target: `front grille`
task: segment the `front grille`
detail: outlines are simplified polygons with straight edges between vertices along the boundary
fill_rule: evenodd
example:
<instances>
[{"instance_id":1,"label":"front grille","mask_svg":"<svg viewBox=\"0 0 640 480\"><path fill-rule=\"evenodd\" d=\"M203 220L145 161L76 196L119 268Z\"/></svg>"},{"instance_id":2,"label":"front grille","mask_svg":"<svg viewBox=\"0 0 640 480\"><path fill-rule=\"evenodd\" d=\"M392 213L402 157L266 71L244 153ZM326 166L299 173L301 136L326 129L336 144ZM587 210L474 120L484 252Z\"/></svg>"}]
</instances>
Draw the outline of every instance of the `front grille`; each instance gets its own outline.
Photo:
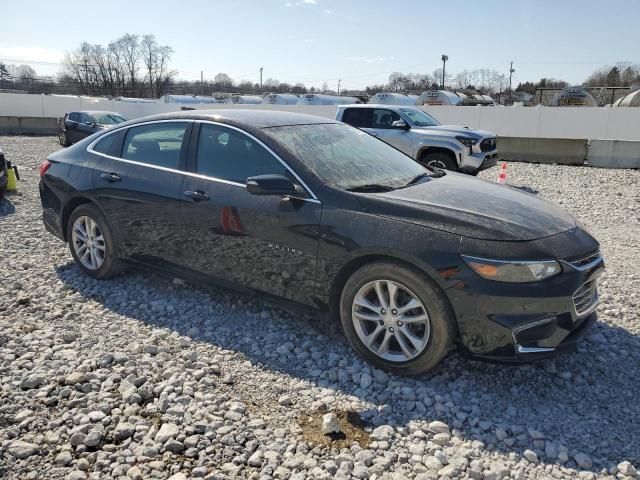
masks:
<instances>
[{"instance_id":1,"label":"front grille","mask_svg":"<svg viewBox=\"0 0 640 480\"><path fill-rule=\"evenodd\" d=\"M484 152L491 151L496 149L496 139L495 137L493 138L487 138L482 140L480 144L480 148L482 152Z\"/></svg>"},{"instance_id":2,"label":"front grille","mask_svg":"<svg viewBox=\"0 0 640 480\"><path fill-rule=\"evenodd\" d=\"M573 295L573 301L575 310L578 317L584 315L592 309L598 301L597 286L596 281L594 280L582 285Z\"/></svg>"},{"instance_id":3,"label":"front grille","mask_svg":"<svg viewBox=\"0 0 640 480\"><path fill-rule=\"evenodd\" d=\"M580 268L593 262L601 257L600 250L596 250L584 255L567 260L575 267Z\"/></svg>"}]
</instances>

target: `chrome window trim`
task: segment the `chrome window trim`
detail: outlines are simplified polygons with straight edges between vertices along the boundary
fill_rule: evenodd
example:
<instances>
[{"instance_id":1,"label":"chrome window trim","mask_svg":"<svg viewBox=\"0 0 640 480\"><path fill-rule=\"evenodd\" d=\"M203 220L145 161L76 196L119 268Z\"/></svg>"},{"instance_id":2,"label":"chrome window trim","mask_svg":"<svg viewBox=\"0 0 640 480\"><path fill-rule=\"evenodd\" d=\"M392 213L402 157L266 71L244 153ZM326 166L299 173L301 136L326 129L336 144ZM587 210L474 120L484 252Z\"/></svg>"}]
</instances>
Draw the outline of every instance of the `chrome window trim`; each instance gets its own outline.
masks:
<instances>
[{"instance_id":1,"label":"chrome window trim","mask_svg":"<svg viewBox=\"0 0 640 480\"><path fill-rule=\"evenodd\" d=\"M522 354L532 354L550 352L552 352L556 349L553 347L526 347L519 344L516 345L517 353Z\"/></svg>"},{"instance_id":2,"label":"chrome window trim","mask_svg":"<svg viewBox=\"0 0 640 480\"><path fill-rule=\"evenodd\" d=\"M179 170L112 156L95 151L93 147L100 141L110 135L114 134L118 131L134 127L158 123L177 123L181 122L190 123L207 123L230 128L248 136L262 146L282 164L301 184L313 198L295 197L296 199L312 203L321 204L321 202L310 188L306 184L280 157L261 141L252 135L237 127L219 122L191 119L164 119L150 121L124 126L110 128L105 134L101 135L89 144L86 149L87 152L96 155L113 160L131 164L183 175L229 185L240 187L246 189L245 184L187 171Z\"/></svg>"}]
</instances>

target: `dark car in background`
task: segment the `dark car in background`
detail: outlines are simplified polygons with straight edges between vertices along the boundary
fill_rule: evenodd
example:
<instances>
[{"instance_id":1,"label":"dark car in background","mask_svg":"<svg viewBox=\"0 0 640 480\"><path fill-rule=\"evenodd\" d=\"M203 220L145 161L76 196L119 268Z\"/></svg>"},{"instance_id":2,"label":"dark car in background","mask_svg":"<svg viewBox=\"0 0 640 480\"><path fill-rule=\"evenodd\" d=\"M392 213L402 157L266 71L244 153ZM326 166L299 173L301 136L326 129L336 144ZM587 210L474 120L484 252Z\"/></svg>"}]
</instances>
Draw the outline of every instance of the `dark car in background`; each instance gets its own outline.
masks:
<instances>
[{"instance_id":1,"label":"dark car in background","mask_svg":"<svg viewBox=\"0 0 640 480\"><path fill-rule=\"evenodd\" d=\"M128 120L120 113L105 111L78 111L66 113L59 130L59 143L64 146L69 146L97 132L115 126Z\"/></svg>"},{"instance_id":2,"label":"dark car in background","mask_svg":"<svg viewBox=\"0 0 640 480\"><path fill-rule=\"evenodd\" d=\"M326 118L282 112L251 110L218 110L164 114L128 122L51 155L41 166L40 190L45 228L70 245L71 254L82 271L95 278L109 278L119 273L127 263L151 267L174 275L252 291L334 313L340 317L346 337L359 354L381 368L401 374L417 374L433 368L457 343L462 351L482 358L520 363L572 350L596 320L597 280L604 267L598 243L572 215L532 194L461 174L425 167L396 149L358 129Z\"/></svg>"}]
</instances>

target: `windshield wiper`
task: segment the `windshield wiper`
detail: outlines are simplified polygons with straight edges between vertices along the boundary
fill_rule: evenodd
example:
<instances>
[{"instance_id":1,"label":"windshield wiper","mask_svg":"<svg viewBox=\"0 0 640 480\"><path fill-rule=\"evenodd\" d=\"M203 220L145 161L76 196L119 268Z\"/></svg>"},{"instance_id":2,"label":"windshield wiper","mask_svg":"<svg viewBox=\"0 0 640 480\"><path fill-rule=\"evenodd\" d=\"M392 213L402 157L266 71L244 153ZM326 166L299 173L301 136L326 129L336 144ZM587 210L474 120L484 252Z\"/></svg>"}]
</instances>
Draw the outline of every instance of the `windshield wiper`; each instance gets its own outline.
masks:
<instances>
[{"instance_id":1,"label":"windshield wiper","mask_svg":"<svg viewBox=\"0 0 640 480\"><path fill-rule=\"evenodd\" d=\"M443 170L431 167L428 168L432 171L430 172L425 172L418 175L414 177L408 182L403 186L406 187L416 184L421 180L425 178L440 178L446 175L446 172Z\"/></svg>"},{"instance_id":2,"label":"windshield wiper","mask_svg":"<svg viewBox=\"0 0 640 480\"><path fill-rule=\"evenodd\" d=\"M355 187L346 188L346 190L353 192L384 192L391 191L396 188L388 185L376 184L363 184L365 185L353 186Z\"/></svg>"}]
</instances>

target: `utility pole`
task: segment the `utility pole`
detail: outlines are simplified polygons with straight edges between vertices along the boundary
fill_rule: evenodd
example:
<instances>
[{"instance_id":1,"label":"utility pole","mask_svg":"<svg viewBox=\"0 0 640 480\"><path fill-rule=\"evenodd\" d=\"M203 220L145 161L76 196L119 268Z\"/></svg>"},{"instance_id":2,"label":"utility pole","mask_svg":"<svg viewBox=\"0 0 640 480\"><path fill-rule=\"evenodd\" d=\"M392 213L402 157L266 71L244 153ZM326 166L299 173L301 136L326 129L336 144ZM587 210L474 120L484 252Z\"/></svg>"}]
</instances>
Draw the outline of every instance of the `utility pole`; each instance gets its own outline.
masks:
<instances>
[{"instance_id":1,"label":"utility pole","mask_svg":"<svg viewBox=\"0 0 640 480\"><path fill-rule=\"evenodd\" d=\"M260 89L262 93L263 85L262 79L263 75L263 67L260 67Z\"/></svg>"},{"instance_id":2,"label":"utility pole","mask_svg":"<svg viewBox=\"0 0 640 480\"><path fill-rule=\"evenodd\" d=\"M446 61L448 60L448 56L444 54L441 57L442 62L443 60L442 79L441 87L444 91L445 81L445 77Z\"/></svg>"},{"instance_id":3,"label":"utility pole","mask_svg":"<svg viewBox=\"0 0 640 480\"><path fill-rule=\"evenodd\" d=\"M339 96L340 93L341 79L338 79L338 85L337 92Z\"/></svg>"},{"instance_id":4,"label":"utility pole","mask_svg":"<svg viewBox=\"0 0 640 480\"><path fill-rule=\"evenodd\" d=\"M515 71L515 69L513 69L513 61L511 61L510 64L510 68L509 73L510 71L509 82L509 104L513 104L512 99L512 75Z\"/></svg>"},{"instance_id":5,"label":"utility pole","mask_svg":"<svg viewBox=\"0 0 640 480\"><path fill-rule=\"evenodd\" d=\"M201 96L204 96L204 91L203 76L203 72L201 69L201 88L200 90Z\"/></svg>"}]
</instances>

